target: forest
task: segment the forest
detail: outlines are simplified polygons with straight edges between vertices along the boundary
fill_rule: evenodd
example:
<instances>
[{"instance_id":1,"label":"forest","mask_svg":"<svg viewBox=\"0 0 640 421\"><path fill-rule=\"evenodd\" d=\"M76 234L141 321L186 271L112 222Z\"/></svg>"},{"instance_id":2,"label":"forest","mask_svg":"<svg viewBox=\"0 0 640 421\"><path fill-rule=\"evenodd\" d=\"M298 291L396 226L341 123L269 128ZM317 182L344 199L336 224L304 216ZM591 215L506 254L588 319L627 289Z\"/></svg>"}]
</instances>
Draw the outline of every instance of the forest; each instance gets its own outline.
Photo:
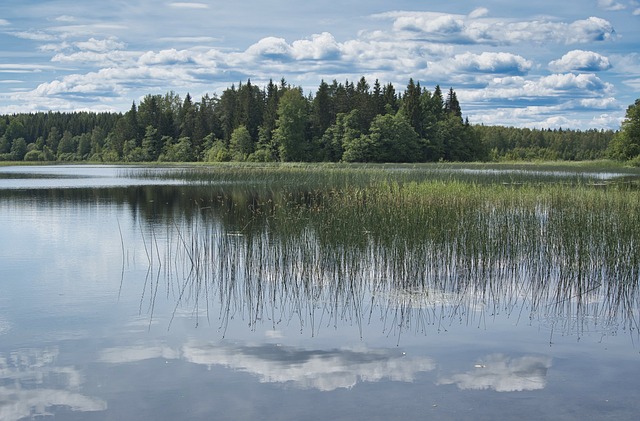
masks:
<instances>
[{"instance_id":1,"label":"forest","mask_svg":"<svg viewBox=\"0 0 640 421\"><path fill-rule=\"evenodd\" d=\"M454 88L442 91L439 84L431 91L411 79L401 92L390 83L381 84L377 79L372 86L362 77L356 82L321 82L315 94L305 95L302 88L289 85L285 80L259 88L250 81L229 87L220 94L206 95L196 101L188 93L182 98L174 92L147 95L125 113L70 112L43 112L0 116L0 161L184 162L248 161L367 162L402 162L538 160L589 160L607 158L623 158L624 153L612 153L610 145L616 145L617 132L600 130L552 130L476 125L465 119Z\"/></svg>"}]
</instances>

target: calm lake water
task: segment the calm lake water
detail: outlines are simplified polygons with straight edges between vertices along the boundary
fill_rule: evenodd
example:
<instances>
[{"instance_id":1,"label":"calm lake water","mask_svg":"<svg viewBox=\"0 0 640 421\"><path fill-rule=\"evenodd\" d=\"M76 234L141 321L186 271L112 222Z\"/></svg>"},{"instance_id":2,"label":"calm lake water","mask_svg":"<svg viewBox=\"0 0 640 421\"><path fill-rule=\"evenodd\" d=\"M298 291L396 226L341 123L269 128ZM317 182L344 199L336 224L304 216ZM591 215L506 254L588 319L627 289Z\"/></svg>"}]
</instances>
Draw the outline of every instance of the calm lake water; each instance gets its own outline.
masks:
<instances>
[{"instance_id":1,"label":"calm lake water","mask_svg":"<svg viewBox=\"0 0 640 421\"><path fill-rule=\"evenodd\" d=\"M320 231L284 214L279 225L255 211L248 217L245 210L276 201L274 188L259 197L243 188L154 177L171 170L112 166L36 166L32 167L0 167L0 420L43 418L70 420L353 419L383 420L392 419L477 420L514 419L635 419L640 411L640 347L637 285L603 294L588 290L578 295L534 290L527 263L514 269L496 261L490 278L467 282L463 288L446 283L460 275L445 264L430 269L428 287L402 281L422 265L413 243L401 254L359 228L362 241L329 241ZM437 252L425 245L423 257ZM617 175L595 176L596 180L607 180Z\"/></svg>"}]
</instances>

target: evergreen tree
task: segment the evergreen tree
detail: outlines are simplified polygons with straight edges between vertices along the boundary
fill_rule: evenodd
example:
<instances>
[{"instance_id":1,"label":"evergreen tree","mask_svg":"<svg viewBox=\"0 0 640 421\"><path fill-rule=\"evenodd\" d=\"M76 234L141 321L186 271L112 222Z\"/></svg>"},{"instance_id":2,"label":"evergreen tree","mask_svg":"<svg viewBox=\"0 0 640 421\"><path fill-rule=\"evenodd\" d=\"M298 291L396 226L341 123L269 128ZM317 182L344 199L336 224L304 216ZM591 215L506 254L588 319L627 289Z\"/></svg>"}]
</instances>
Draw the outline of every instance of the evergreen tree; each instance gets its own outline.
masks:
<instances>
[{"instance_id":1,"label":"evergreen tree","mask_svg":"<svg viewBox=\"0 0 640 421\"><path fill-rule=\"evenodd\" d=\"M311 105L311 116L310 116L312 131L312 136L317 139L321 137L333 122L335 118L329 85L323 80L322 80Z\"/></svg>"},{"instance_id":2,"label":"evergreen tree","mask_svg":"<svg viewBox=\"0 0 640 421\"><path fill-rule=\"evenodd\" d=\"M423 110L421 104L421 88L419 83L415 84L413 79L411 78L402 99L402 105L400 111L402 113L409 123L418 134L422 136Z\"/></svg>"},{"instance_id":3,"label":"evergreen tree","mask_svg":"<svg viewBox=\"0 0 640 421\"><path fill-rule=\"evenodd\" d=\"M399 109L398 99L396 94L395 87L390 83L389 83L383 87L383 100L385 109L385 113L391 113L395 114Z\"/></svg>"},{"instance_id":4,"label":"evergreen tree","mask_svg":"<svg viewBox=\"0 0 640 421\"><path fill-rule=\"evenodd\" d=\"M445 112L451 113L458 117L462 119L462 111L455 92L451 87L444 105Z\"/></svg>"},{"instance_id":5,"label":"evergreen tree","mask_svg":"<svg viewBox=\"0 0 640 421\"><path fill-rule=\"evenodd\" d=\"M371 100L372 100L374 116L386 114L385 106L385 102L383 94L383 90L378 79L376 79L374 83L373 91Z\"/></svg>"}]
</instances>

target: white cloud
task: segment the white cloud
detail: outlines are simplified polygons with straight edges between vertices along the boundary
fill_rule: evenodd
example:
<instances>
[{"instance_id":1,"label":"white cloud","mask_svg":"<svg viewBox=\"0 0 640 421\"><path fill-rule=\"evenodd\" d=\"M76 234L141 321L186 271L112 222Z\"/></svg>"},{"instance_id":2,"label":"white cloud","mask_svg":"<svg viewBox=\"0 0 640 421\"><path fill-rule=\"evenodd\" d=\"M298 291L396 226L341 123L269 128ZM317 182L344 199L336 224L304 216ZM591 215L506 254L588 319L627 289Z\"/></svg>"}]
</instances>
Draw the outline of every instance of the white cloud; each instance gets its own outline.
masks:
<instances>
[{"instance_id":1,"label":"white cloud","mask_svg":"<svg viewBox=\"0 0 640 421\"><path fill-rule=\"evenodd\" d=\"M588 127L605 128L615 128L615 129L619 128L623 120L622 116L618 115L606 114L600 114L600 115L593 117Z\"/></svg>"},{"instance_id":2,"label":"white cloud","mask_svg":"<svg viewBox=\"0 0 640 421\"><path fill-rule=\"evenodd\" d=\"M452 61L456 69L471 72L513 74L523 74L529 71L533 65L532 61L527 60L521 56L509 53L502 53L484 52L479 54L467 53L455 55Z\"/></svg>"},{"instance_id":3,"label":"white cloud","mask_svg":"<svg viewBox=\"0 0 640 421\"><path fill-rule=\"evenodd\" d=\"M591 109L598 109L602 110L611 109L616 109L620 107L616 99L611 97L606 97L604 98L583 98L578 101L579 106L584 108Z\"/></svg>"},{"instance_id":4,"label":"white cloud","mask_svg":"<svg viewBox=\"0 0 640 421\"><path fill-rule=\"evenodd\" d=\"M598 0L598 5L599 7L605 9L603 10L615 11L627 9L625 5L614 0Z\"/></svg>"},{"instance_id":5,"label":"white cloud","mask_svg":"<svg viewBox=\"0 0 640 421\"><path fill-rule=\"evenodd\" d=\"M5 64L0 64L0 72L13 73L37 73L41 72L45 70L49 70L56 69L54 66L41 64L34 64L12 63L7 63Z\"/></svg>"},{"instance_id":6,"label":"white cloud","mask_svg":"<svg viewBox=\"0 0 640 421\"><path fill-rule=\"evenodd\" d=\"M510 392L536 390L543 389L546 385L547 372L551 365L551 358L544 356L526 356L518 358L512 358L499 354L494 354L486 357L475 364L473 370L439 379L439 384L456 384L459 389L465 390L470 389L475 390L492 389L498 392Z\"/></svg>"},{"instance_id":7,"label":"white cloud","mask_svg":"<svg viewBox=\"0 0 640 421\"><path fill-rule=\"evenodd\" d=\"M299 40L292 42L291 51L294 57L299 60L334 60L339 59L340 53L340 46L332 35L326 31L321 34L314 34L310 40Z\"/></svg>"},{"instance_id":8,"label":"white cloud","mask_svg":"<svg viewBox=\"0 0 640 421\"><path fill-rule=\"evenodd\" d=\"M169 6L175 8L197 9L208 9L209 7L208 5L203 3L189 2L172 2L174 3L169 3Z\"/></svg>"},{"instance_id":9,"label":"white cloud","mask_svg":"<svg viewBox=\"0 0 640 421\"><path fill-rule=\"evenodd\" d=\"M488 8L480 7L474 10L469 14L469 18L474 19L486 16L489 12Z\"/></svg>"},{"instance_id":10,"label":"white cloud","mask_svg":"<svg viewBox=\"0 0 640 421\"><path fill-rule=\"evenodd\" d=\"M554 74L541 78L536 85L545 91L550 90L558 92L559 91L569 91L580 90L586 92L606 92L611 90L613 86L604 82L594 74L580 74L566 73L564 74Z\"/></svg>"},{"instance_id":11,"label":"white cloud","mask_svg":"<svg viewBox=\"0 0 640 421\"><path fill-rule=\"evenodd\" d=\"M271 37L267 37L260 40L248 48L245 53L249 56L260 57L267 59L286 60L290 59L292 55L292 48L283 38Z\"/></svg>"},{"instance_id":12,"label":"white cloud","mask_svg":"<svg viewBox=\"0 0 640 421\"><path fill-rule=\"evenodd\" d=\"M76 20L76 18L72 16L66 15L63 15L56 17L54 20L58 22L75 22Z\"/></svg>"},{"instance_id":13,"label":"white cloud","mask_svg":"<svg viewBox=\"0 0 640 421\"><path fill-rule=\"evenodd\" d=\"M0 19L0 26L5 26L10 25L9 21L8 21L4 19Z\"/></svg>"},{"instance_id":14,"label":"white cloud","mask_svg":"<svg viewBox=\"0 0 640 421\"><path fill-rule=\"evenodd\" d=\"M574 50L565 54L561 59L552 61L549 64L549 68L553 71L559 72L582 71L590 72L607 70L612 67L608 58L592 51Z\"/></svg>"},{"instance_id":15,"label":"white cloud","mask_svg":"<svg viewBox=\"0 0 640 421\"><path fill-rule=\"evenodd\" d=\"M134 56L130 53L119 51L105 53L101 53L90 51L77 52L79 53L65 54L59 53L52 57L51 62L72 63L91 63L98 64L102 66L105 66L116 63L121 63L129 60Z\"/></svg>"},{"instance_id":16,"label":"white cloud","mask_svg":"<svg viewBox=\"0 0 640 421\"><path fill-rule=\"evenodd\" d=\"M562 98L569 99L590 98L608 96L613 89L613 85L603 81L594 74L579 74L568 73L564 74L554 74L533 79L517 76L495 77L483 89L469 90L462 90L458 92L458 99L462 102L472 102L511 99L511 101L524 101L535 98Z\"/></svg>"},{"instance_id":17,"label":"white cloud","mask_svg":"<svg viewBox=\"0 0 640 421\"><path fill-rule=\"evenodd\" d=\"M99 40L94 38L90 38L89 40L81 42L75 42L74 44L77 48L81 50L97 52L102 53L109 51L126 48L126 44L118 41L114 38L110 38L104 39Z\"/></svg>"},{"instance_id":18,"label":"white cloud","mask_svg":"<svg viewBox=\"0 0 640 421\"><path fill-rule=\"evenodd\" d=\"M414 33L418 36L430 41L466 44L487 44L554 43L564 43L568 44L587 43L612 39L615 33L614 29L610 22L597 17L591 17L569 23L542 19L537 20L521 21L490 19L473 13L469 16L423 12L392 12L378 16L390 17L394 19L393 28L399 32L405 31Z\"/></svg>"},{"instance_id":19,"label":"white cloud","mask_svg":"<svg viewBox=\"0 0 640 421\"><path fill-rule=\"evenodd\" d=\"M635 91L640 90L640 78L635 78L631 79L628 79L622 82L626 85L632 87Z\"/></svg>"},{"instance_id":20,"label":"white cloud","mask_svg":"<svg viewBox=\"0 0 640 421\"><path fill-rule=\"evenodd\" d=\"M157 52L147 52L141 55L138 60L139 64L146 65L169 65L193 63L193 55L191 52L184 50L179 51L175 49L170 49L168 50L164 50Z\"/></svg>"},{"instance_id":21,"label":"white cloud","mask_svg":"<svg viewBox=\"0 0 640 421\"><path fill-rule=\"evenodd\" d=\"M58 37L41 31L16 31L14 32L9 32L9 34L17 38L35 41L54 41L58 40Z\"/></svg>"}]
</instances>

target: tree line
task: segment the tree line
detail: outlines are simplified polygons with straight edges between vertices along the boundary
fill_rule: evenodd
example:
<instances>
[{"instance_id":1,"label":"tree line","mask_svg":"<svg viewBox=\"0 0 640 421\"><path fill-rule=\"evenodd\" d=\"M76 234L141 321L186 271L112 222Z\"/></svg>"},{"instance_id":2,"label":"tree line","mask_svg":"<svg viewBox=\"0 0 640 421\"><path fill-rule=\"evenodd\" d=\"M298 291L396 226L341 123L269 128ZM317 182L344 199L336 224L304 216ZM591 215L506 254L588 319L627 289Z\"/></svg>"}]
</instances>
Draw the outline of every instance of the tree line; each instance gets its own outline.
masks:
<instances>
[{"instance_id":1,"label":"tree line","mask_svg":"<svg viewBox=\"0 0 640 421\"><path fill-rule=\"evenodd\" d=\"M205 95L197 102L188 94L183 98L173 92L146 96L124 113L44 112L0 116L0 160L53 161L151 162L158 161L262 161L396 162L470 161L552 159L577 160L605 158L609 153L609 145L614 135L613 131L538 130L496 126L472 125L465 119L453 87L443 92L438 84L432 91L411 80L400 94L391 83L383 84L376 80L372 86L362 77L356 82L321 82L315 94L305 96L302 88L289 85L284 79L261 88L250 82L230 86L219 95Z\"/></svg>"}]
</instances>

